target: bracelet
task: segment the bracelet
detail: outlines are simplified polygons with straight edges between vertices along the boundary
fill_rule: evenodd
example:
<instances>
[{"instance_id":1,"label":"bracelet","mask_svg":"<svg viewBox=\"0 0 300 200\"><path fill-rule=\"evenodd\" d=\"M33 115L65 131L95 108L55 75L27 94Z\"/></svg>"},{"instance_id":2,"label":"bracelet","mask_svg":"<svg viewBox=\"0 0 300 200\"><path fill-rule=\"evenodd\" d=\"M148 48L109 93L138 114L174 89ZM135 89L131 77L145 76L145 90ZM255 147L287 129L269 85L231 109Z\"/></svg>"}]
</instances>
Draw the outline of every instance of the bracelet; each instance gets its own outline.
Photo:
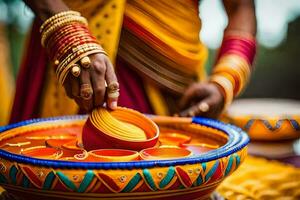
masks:
<instances>
[{"instance_id":1,"label":"bracelet","mask_svg":"<svg viewBox=\"0 0 300 200\"><path fill-rule=\"evenodd\" d=\"M95 37L91 35L90 31L88 29L87 24L87 20L81 16L79 12L73 11L64 11L66 12L59 13L53 16L45 21L40 28L41 36L41 42L42 46L47 48L47 51L51 59L54 60L54 64L56 65L56 75L60 83L63 84L67 76L75 64L83 58L95 53L101 53L107 55L103 49L98 43ZM81 72L75 71L75 77L78 77Z\"/></svg>"},{"instance_id":2,"label":"bracelet","mask_svg":"<svg viewBox=\"0 0 300 200\"><path fill-rule=\"evenodd\" d=\"M224 105L223 110L226 110L231 103L232 103L233 97L233 86L230 80L229 80L225 77L221 75L213 75L212 77L211 75L210 82L213 83L214 83L221 87L223 91L224 101Z\"/></svg>"},{"instance_id":3,"label":"bracelet","mask_svg":"<svg viewBox=\"0 0 300 200\"><path fill-rule=\"evenodd\" d=\"M59 73L59 68L64 68L65 64L71 61L75 56L76 58L76 55L89 50L94 49L98 49L103 51L103 50L100 45L96 44L83 44L83 45L76 47L75 46L73 50L72 48L72 52L65 57L59 65L57 69L58 70L57 73Z\"/></svg>"},{"instance_id":4,"label":"bracelet","mask_svg":"<svg viewBox=\"0 0 300 200\"><path fill-rule=\"evenodd\" d=\"M64 70L60 75L58 78L59 82L63 85L63 84L68 73L68 72L72 66L72 65L76 63L84 57L89 55L97 53L101 53L105 54L105 52L99 49L94 49L96 50L91 50L87 52L82 54L75 59L71 61L73 62L68 63L68 64Z\"/></svg>"},{"instance_id":5,"label":"bracelet","mask_svg":"<svg viewBox=\"0 0 300 200\"><path fill-rule=\"evenodd\" d=\"M66 58L63 60L61 64L59 64L58 68L57 66L56 73L59 74L60 74L63 69L64 71L64 69L68 63L69 63L75 59L77 55L78 56L81 55L81 54L91 50L96 50L96 49L100 51L105 54L106 54L105 51L100 48L98 47L100 46L92 46L90 47L84 47L75 52L71 54Z\"/></svg>"},{"instance_id":6,"label":"bracelet","mask_svg":"<svg viewBox=\"0 0 300 200\"><path fill-rule=\"evenodd\" d=\"M239 31L231 30L227 30L224 32L224 36L222 44L218 54L216 65L213 70L211 81L217 84L222 87L227 97L226 103L231 102L233 97L239 95L244 88L250 77L251 73L251 65L253 62L256 51L256 42L254 37L249 33ZM230 87L232 90L230 93Z\"/></svg>"},{"instance_id":7,"label":"bracelet","mask_svg":"<svg viewBox=\"0 0 300 200\"><path fill-rule=\"evenodd\" d=\"M74 16L74 17L66 19L62 21L48 29L45 33L43 32L42 34L41 43L44 48L45 46L45 42L50 35L55 31L61 27L68 24L76 22L81 23L85 25L87 25L88 24L86 19L83 17L78 16Z\"/></svg>"},{"instance_id":8,"label":"bracelet","mask_svg":"<svg viewBox=\"0 0 300 200\"><path fill-rule=\"evenodd\" d=\"M43 32L44 27L46 26L54 20L61 17L68 15L71 15L80 16L80 13L76 11L65 11L61 12L49 18L41 25L40 29L40 33Z\"/></svg>"},{"instance_id":9,"label":"bracelet","mask_svg":"<svg viewBox=\"0 0 300 200\"><path fill-rule=\"evenodd\" d=\"M250 76L250 71L248 63L241 58L235 55L224 55L219 61L213 70L213 74L224 72L229 73L233 78L234 76L235 83L234 90L234 94L235 96L239 95L248 81Z\"/></svg>"}]
</instances>

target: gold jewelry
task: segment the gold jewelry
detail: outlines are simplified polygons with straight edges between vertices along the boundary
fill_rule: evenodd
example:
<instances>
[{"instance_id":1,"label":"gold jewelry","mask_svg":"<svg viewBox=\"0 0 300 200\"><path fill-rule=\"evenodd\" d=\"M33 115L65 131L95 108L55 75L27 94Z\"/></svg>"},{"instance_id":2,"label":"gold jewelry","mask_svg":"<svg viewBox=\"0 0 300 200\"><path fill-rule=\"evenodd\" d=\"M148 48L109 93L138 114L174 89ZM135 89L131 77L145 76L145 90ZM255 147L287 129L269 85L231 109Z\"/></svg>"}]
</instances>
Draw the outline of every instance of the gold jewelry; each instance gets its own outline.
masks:
<instances>
[{"instance_id":1,"label":"gold jewelry","mask_svg":"<svg viewBox=\"0 0 300 200\"><path fill-rule=\"evenodd\" d=\"M194 110L190 110L188 113L188 114L190 117L194 117L195 115L195 111Z\"/></svg>"},{"instance_id":2,"label":"gold jewelry","mask_svg":"<svg viewBox=\"0 0 300 200\"><path fill-rule=\"evenodd\" d=\"M93 90L90 84L82 84L81 86L80 93L80 97L84 99L84 100L88 100L91 99L91 98L93 94Z\"/></svg>"},{"instance_id":3,"label":"gold jewelry","mask_svg":"<svg viewBox=\"0 0 300 200\"><path fill-rule=\"evenodd\" d=\"M210 82L214 83L221 87L223 89L224 101L224 106L223 110L225 110L231 103L233 99L233 86L230 80L229 80L225 77L221 75L214 75L212 76L211 77Z\"/></svg>"},{"instance_id":4,"label":"gold jewelry","mask_svg":"<svg viewBox=\"0 0 300 200\"><path fill-rule=\"evenodd\" d=\"M59 18L69 15L81 16L80 15L80 13L76 11L65 11L61 12L57 14L56 14L49 18L42 24L40 28L40 32L42 32L45 27L50 23L56 19Z\"/></svg>"},{"instance_id":5,"label":"gold jewelry","mask_svg":"<svg viewBox=\"0 0 300 200\"><path fill-rule=\"evenodd\" d=\"M71 73L74 75L72 76L79 77L80 73L81 73L81 69L79 65L78 64L74 64L71 69Z\"/></svg>"},{"instance_id":6,"label":"gold jewelry","mask_svg":"<svg viewBox=\"0 0 300 200\"><path fill-rule=\"evenodd\" d=\"M116 81L114 81L110 83L107 87L108 93L112 93L119 90L119 83Z\"/></svg>"},{"instance_id":7,"label":"gold jewelry","mask_svg":"<svg viewBox=\"0 0 300 200\"><path fill-rule=\"evenodd\" d=\"M232 54L229 54L222 56L219 60L218 64L214 67L213 74L221 74L226 73L230 75L234 79L234 83L232 82L234 86L234 95L237 96L243 89L250 77L250 67L246 60L236 55Z\"/></svg>"},{"instance_id":8,"label":"gold jewelry","mask_svg":"<svg viewBox=\"0 0 300 200\"><path fill-rule=\"evenodd\" d=\"M91 50L87 52L83 53L77 57L76 57L68 63L66 67L64 68L62 72L58 73L57 74L58 79L61 84L63 85L64 82L68 72L70 68L70 66L71 66L76 63L82 58L85 56L86 56L96 53L103 53L103 51L98 49L93 49L95 50Z\"/></svg>"},{"instance_id":9,"label":"gold jewelry","mask_svg":"<svg viewBox=\"0 0 300 200\"><path fill-rule=\"evenodd\" d=\"M79 16L71 16L58 22L53 22L53 26L52 26L44 32L44 31L42 32L41 43L44 48L45 46L45 44L48 37L54 32L61 27L68 24L76 22L81 23L85 25L88 25L86 18Z\"/></svg>"},{"instance_id":10,"label":"gold jewelry","mask_svg":"<svg viewBox=\"0 0 300 200\"><path fill-rule=\"evenodd\" d=\"M87 69L90 68L91 64L91 61L89 57L87 56L84 57L80 60L81 66Z\"/></svg>"},{"instance_id":11,"label":"gold jewelry","mask_svg":"<svg viewBox=\"0 0 300 200\"><path fill-rule=\"evenodd\" d=\"M117 91L113 92L108 92L107 94L108 98L113 98L111 99L118 98L120 94L118 89Z\"/></svg>"},{"instance_id":12,"label":"gold jewelry","mask_svg":"<svg viewBox=\"0 0 300 200\"><path fill-rule=\"evenodd\" d=\"M89 52L95 50L97 50L102 53L106 55L106 52L103 50L98 48L99 44L98 46L94 46L81 48L76 52L74 52L69 55L65 58L64 59L59 65L56 71L57 74L61 73L59 72L62 71L75 57L76 59L76 56L82 55L84 53ZM78 60L75 62L79 61L82 58L84 57L82 57Z\"/></svg>"},{"instance_id":13,"label":"gold jewelry","mask_svg":"<svg viewBox=\"0 0 300 200\"><path fill-rule=\"evenodd\" d=\"M204 113L209 111L210 107L206 102L201 102L198 106L199 110Z\"/></svg>"}]
</instances>

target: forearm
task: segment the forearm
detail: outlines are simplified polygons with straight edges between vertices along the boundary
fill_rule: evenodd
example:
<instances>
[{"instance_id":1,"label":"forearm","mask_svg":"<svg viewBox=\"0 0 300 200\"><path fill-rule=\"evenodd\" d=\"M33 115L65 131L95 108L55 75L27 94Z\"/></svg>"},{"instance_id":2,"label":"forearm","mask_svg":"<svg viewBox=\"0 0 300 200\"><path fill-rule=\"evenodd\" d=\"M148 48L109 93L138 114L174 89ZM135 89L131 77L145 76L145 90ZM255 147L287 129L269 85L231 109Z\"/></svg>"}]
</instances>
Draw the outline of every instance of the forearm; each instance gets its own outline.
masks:
<instances>
[{"instance_id":1,"label":"forearm","mask_svg":"<svg viewBox=\"0 0 300 200\"><path fill-rule=\"evenodd\" d=\"M24 0L24 1L33 11L36 15L38 17L43 21L60 12L70 10L62 0Z\"/></svg>"},{"instance_id":2,"label":"forearm","mask_svg":"<svg viewBox=\"0 0 300 200\"><path fill-rule=\"evenodd\" d=\"M224 7L228 16L228 25L225 31L229 30L238 31L251 34L253 36L257 35L256 34L256 21L255 10L254 1L252 0L223 0Z\"/></svg>"},{"instance_id":3,"label":"forearm","mask_svg":"<svg viewBox=\"0 0 300 200\"><path fill-rule=\"evenodd\" d=\"M223 95L225 104L224 109L229 106L234 97L238 96L245 87L251 74L252 66L256 51L256 41L255 37L256 33L256 20L253 0L223 0L224 6L228 16L228 25L224 32L224 36L221 47L220 47L217 58L210 80L212 82L219 86Z\"/></svg>"}]
</instances>

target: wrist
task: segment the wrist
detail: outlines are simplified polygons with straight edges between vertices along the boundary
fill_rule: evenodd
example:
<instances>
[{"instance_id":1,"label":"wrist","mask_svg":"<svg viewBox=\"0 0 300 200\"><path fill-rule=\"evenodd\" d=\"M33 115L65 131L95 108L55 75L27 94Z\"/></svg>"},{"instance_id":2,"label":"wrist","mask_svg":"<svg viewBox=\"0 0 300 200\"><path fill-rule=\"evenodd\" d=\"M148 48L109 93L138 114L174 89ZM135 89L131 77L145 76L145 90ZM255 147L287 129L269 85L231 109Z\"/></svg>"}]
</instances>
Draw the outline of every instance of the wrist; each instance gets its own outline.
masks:
<instances>
[{"instance_id":1,"label":"wrist","mask_svg":"<svg viewBox=\"0 0 300 200\"><path fill-rule=\"evenodd\" d=\"M219 91L223 98L223 110L226 110L228 106L232 103L234 96L233 91L233 87L232 83L229 79L222 75L218 74L215 74L211 76L209 82L214 85L216 86L216 87Z\"/></svg>"}]
</instances>

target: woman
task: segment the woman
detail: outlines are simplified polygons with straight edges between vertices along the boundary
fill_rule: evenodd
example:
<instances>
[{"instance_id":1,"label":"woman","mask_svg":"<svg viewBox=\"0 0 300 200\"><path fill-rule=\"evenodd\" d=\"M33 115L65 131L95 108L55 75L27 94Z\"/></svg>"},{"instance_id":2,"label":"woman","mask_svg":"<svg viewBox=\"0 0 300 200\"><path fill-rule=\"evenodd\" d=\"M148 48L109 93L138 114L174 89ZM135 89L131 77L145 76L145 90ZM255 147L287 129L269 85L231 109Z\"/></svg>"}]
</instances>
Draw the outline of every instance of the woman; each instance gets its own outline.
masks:
<instances>
[{"instance_id":1,"label":"woman","mask_svg":"<svg viewBox=\"0 0 300 200\"><path fill-rule=\"evenodd\" d=\"M129 107L147 113L187 116L198 116L217 117L243 89L249 77L256 47L255 43L256 23L253 0L223 0L224 6L229 20L213 73L210 77L205 78L204 65L207 55L207 50L200 40L199 35L201 27L198 10L198 1L194 0L149 1L127 0L100 0L96 1L44 0L38 1L26 0L27 5L32 8L37 17L34 23L29 41L29 48L18 77L16 94L11 118L11 122L37 117L44 117L87 112L98 106L102 106L106 102L109 108L114 109L119 105ZM69 69L65 69L63 64L70 50L58 55L54 53L64 48L76 48L81 40L70 35L76 35L77 30L82 32L84 40L90 42L87 49L96 48L96 53L87 53L87 58L77 60L75 55L67 65ZM53 68L55 68L59 80L57 82ZM76 104L65 96L65 91L68 97L75 100ZM40 39L44 40L44 49L40 43ZM83 17L87 19L90 33ZM75 12L69 10L79 11L82 16ZM58 82L64 86L64 91ZM62 76L61 71L65 71Z\"/></svg>"}]
</instances>

